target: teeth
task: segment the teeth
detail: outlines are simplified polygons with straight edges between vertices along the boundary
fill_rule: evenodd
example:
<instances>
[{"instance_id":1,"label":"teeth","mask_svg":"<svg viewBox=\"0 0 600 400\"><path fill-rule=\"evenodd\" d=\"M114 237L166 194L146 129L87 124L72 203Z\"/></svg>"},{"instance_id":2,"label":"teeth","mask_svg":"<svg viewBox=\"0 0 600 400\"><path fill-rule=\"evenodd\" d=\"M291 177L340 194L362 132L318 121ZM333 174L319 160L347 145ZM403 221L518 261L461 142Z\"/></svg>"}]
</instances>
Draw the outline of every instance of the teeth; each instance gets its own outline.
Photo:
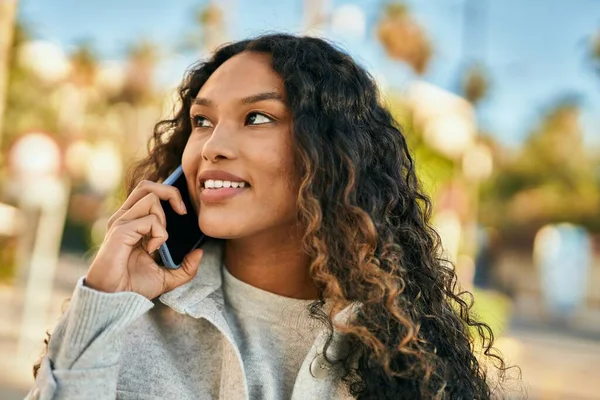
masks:
<instances>
[{"instance_id":1,"label":"teeth","mask_svg":"<svg viewBox=\"0 0 600 400\"><path fill-rule=\"evenodd\" d=\"M243 188L247 185L246 184L245 182L239 182L229 181L217 180L209 179L204 182L204 186L206 189L221 188Z\"/></svg>"}]
</instances>

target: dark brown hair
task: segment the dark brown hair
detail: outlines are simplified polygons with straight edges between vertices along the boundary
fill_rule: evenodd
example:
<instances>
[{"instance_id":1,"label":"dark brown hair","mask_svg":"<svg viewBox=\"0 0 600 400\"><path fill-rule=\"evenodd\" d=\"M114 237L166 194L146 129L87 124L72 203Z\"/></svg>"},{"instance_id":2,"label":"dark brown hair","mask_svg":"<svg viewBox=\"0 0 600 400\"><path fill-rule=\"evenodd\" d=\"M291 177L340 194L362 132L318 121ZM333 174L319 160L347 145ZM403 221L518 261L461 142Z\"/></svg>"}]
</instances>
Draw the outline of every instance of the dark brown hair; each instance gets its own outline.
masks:
<instances>
[{"instance_id":1,"label":"dark brown hair","mask_svg":"<svg viewBox=\"0 0 600 400\"><path fill-rule=\"evenodd\" d=\"M311 257L310 271L320 290L320 301L311 308L315 317L327 321L333 337L332 319L321 310L325 299L334 304L331 315L354 301L362 305L356 319L347 326L337 326L350 337L351 351L344 360L347 373L345 379L352 393L360 398L445 398L484 399L492 396L484 368L474 353L474 345L483 346L482 356L494 361L501 376L505 369L504 361L492 348L493 334L489 326L472 318L468 292L459 293L453 266L441 257L440 239L429 223L432 205L420 188L405 138L388 111L380 104L378 91L372 78L348 56L324 40L283 34L273 34L230 44L218 49L211 59L192 67L179 91L181 106L174 117L157 124L150 146L150 156L136 166L129 182L129 192L141 179L162 180L180 164L183 151L191 131L189 112L192 101L212 73L229 58L246 50L272 55L272 67L283 79L288 104L293 117L296 162L302 178L297 206L299 219L305 226L304 249ZM474 340L470 333L474 331L479 340Z\"/></svg>"},{"instance_id":2,"label":"dark brown hair","mask_svg":"<svg viewBox=\"0 0 600 400\"><path fill-rule=\"evenodd\" d=\"M189 112L192 101L212 73L231 56L247 51L266 53L272 55L272 67L282 78L293 120L296 161L301 178L297 208L299 219L306 229L303 242L304 249L311 258L310 272L319 289L320 299L311 306L313 317L326 321L333 339L332 315L350 304L361 304L355 319L335 328L347 334L349 353L340 361L347 371L343 379L354 396L363 399L489 399L492 394L485 365L494 363L501 379L506 368L503 359L492 349L493 335L489 326L473 318L468 292L459 292L454 267L441 256L440 239L430 224L431 204L419 185L404 136L387 109L382 105L374 80L347 55L324 40L283 34L272 34L230 44L217 50L212 58L193 67L188 73L179 90L180 105L173 118L157 123L149 146L150 155L135 166L128 180L129 193L141 179L161 181L180 164L183 151L191 131ZM326 299L333 307L328 315L322 307Z\"/></svg>"}]
</instances>

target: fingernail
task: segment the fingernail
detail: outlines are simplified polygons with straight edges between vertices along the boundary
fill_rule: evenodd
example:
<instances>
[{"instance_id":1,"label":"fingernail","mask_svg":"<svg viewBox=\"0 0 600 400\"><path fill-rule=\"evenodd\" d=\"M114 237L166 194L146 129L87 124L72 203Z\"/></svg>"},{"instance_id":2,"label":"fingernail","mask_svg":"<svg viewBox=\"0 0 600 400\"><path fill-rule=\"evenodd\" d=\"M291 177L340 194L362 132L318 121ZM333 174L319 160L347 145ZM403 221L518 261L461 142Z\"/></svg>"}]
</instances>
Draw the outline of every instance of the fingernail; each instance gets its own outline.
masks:
<instances>
[{"instance_id":1,"label":"fingernail","mask_svg":"<svg viewBox=\"0 0 600 400\"><path fill-rule=\"evenodd\" d=\"M183 201L181 201L181 208L185 214L187 214L187 210Z\"/></svg>"}]
</instances>

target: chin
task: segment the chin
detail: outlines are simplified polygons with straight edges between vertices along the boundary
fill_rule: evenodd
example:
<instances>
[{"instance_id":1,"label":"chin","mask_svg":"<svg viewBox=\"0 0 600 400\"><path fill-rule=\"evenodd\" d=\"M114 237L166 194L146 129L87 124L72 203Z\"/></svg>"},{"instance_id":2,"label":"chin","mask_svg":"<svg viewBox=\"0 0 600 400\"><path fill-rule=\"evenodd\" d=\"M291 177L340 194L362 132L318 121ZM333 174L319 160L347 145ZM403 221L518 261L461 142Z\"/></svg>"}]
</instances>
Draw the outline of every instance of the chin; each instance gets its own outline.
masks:
<instances>
[{"instance_id":1,"label":"chin","mask_svg":"<svg viewBox=\"0 0 600 400\"><path fill-rule=\"evenodd\" d=\"M205 218L199 218L199 227L204 234L215 239L234 239L246 236L247 235L246 231L240 223L234 217L224 218L220 218L216 220L212 220Z\"/></svg>"},{"instance_id":2,"label":"chin","mask_svg":"<svg viewBox=\"0 0 600 400\"><path fill-rule=\"evenodd\" d=\"M245 235L223 229L213 229L215 230L201 228L202 232L206 235L212 238L217 239L237 239L243 237Z\"/></svg>"}]
</instances>

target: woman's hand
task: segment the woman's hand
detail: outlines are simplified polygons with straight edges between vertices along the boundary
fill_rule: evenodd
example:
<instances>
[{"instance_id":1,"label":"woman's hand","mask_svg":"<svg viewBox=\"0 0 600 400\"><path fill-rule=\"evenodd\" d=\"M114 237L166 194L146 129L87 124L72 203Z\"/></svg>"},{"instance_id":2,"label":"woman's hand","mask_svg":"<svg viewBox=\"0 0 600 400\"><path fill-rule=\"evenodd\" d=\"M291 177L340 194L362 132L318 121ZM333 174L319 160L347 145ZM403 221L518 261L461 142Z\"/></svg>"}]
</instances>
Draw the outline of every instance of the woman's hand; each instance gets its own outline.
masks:
<instances>
[{"instance_id":1,"label":"woman's hand","mask_svg":"<svg viewBox=\"0 0 600 400\"><path fill-rule=\"evenodd\" d=\"M85 281L86 286L105 292L133 291L152 299L191 280L195 275L202 256L202 250L196 249L186 256L180 268L175 270L168 269L158 266L149 253L156 251L167 239L166 218L159 200L168 201L176 212L183 215L187 213L178 188L149 181L142 181L135 188L119 210L109 219L107 234L97 254L88 271Z\"/></svg>"}]
</instances>

